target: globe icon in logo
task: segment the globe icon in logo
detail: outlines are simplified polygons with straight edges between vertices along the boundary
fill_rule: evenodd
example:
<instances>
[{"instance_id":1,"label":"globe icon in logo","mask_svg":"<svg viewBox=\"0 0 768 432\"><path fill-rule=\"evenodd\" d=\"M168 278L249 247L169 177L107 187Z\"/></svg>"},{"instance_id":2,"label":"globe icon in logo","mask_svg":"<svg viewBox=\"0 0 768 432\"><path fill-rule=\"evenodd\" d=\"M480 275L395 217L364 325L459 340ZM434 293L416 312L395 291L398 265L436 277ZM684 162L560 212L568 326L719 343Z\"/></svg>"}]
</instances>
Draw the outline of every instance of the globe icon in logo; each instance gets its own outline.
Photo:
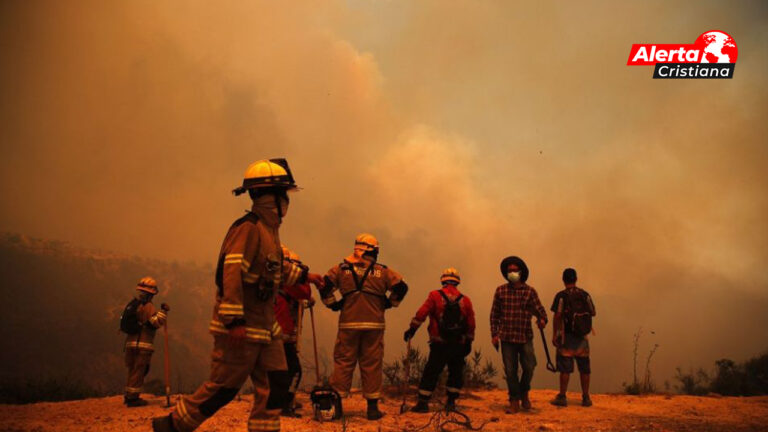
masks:
<instances>
[{"instance_id":1,"label":"globe icon in logo","mask_svg":"<svg viewBox=\"0 0 768 432\"><path fill-rule=\"evenodd\" d=\"M738 49L732 37L726 33L717 30L713 30L702 34L695 42L696 45L702 47L702 55L700 63L735 63L738 55Z\"/></svg>"}]
</instances>

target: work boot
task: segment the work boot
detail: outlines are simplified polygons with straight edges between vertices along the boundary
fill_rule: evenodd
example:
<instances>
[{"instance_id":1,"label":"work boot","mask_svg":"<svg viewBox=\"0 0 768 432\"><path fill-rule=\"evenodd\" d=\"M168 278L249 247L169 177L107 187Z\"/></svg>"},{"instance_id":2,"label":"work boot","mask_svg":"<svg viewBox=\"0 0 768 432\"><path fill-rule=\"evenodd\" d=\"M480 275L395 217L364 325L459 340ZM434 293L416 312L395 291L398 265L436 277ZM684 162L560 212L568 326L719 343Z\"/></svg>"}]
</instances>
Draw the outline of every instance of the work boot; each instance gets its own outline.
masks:
<instances>
[{"instance_id":1,"label":"work boot","mask_svg":"<svg viewBox=\"0 0 768 432\"><path fill-rule=\"evenodd\" d=\"M521 401L522 409L526 411L530 410L532 407L532 405L527 392L522 395Z\"/></svg>"},{"instance_id":2,"label":"work boot","mask_svg":"<svg viewBox=\"0 0 768 432\"><path fill-rule=\"evenodd\" d=\"M447 412L451 412L456 411L456 407L455 398L448 398L446 402L445 409Z\"/></svg>"},{"instance_id":3,"label":"work boot","mask_svg":"<svg viewBox=\"0 0 768 432\"><path fill-rule=\"evenodd\" d=\"M152 419L152 427L154 432L178 432L173 425L172 419L170 413L168 416L156 417Z\"/></svg>"},{"instance_id":4,"label":"work boot","mask_svg":"<svg viewBox=\"0 0 768 432\"><path fill-rule=\"evenodd\" d=\"M428 413L429 409L428 400L420 398L417 403L411 410L412 412L421 413Z\"/></svg>"},{"instance_id":5,"label":"work boot","mask_svg":"<svg viewBox=\"0 0 768 432\"><path fill-rule=\"evenodd\" d=\"M553 405L562 407L566 407L567 405L567 399L565 394L558 393L556 396L550 403Z\"/></svg>"},{"instance_id":6,"label":"work boot","mask_svg":"<svg viewBox=\"0 0 768 432\"><path fill-rule=\"evenodd\" d=\"M367 420L377 420L381 419L384 415L378 408L378 399L368 399L367 416Z\"/></svg>"},{"instance_id":7,"label":"work boot","mask_svg":"<svg viewBox=\"0 0 768 432\"><path fill-rule=\"evenodd\" d=\"M126 406L130 408L133 407L140 407L145 406L149 403L147 401L139 397L137 398L125 399L124 402Z\"/></svg>"},{"instance_id":8,"label":"work boot","mask_svg":"<svg viewBox=\"0 0 768 432\"><path fill-rule=\"evenodd\" d=\"M296 411L293 406L289 406L291 407L284 407L281 411L279 415L282 417L295 418L300 418L302 417L300 413L296 412Z\"/></svg>"},{"instance_id":9,"label":"work boot","mask_svg":"<svg viewBox=\"0 0 768 432\"><path fill-rule=\"evenodd\" d=\"M506 408L505 412L508 414L515 414L519 412L520 408L520 403L519 399L511 399L510 402L509 406Z\"/></svg>"},{"instance_id":10,"label":"work boot","mask_svg":"<svg viewBox=\"0 0 768 432\"><path fill-rule=\"evenodd\" d=\"M582 406L585 407L590 407L592 406L592 402L590 397L589 394L583 394L582 397Z\"/></svg>"}]
</instances>

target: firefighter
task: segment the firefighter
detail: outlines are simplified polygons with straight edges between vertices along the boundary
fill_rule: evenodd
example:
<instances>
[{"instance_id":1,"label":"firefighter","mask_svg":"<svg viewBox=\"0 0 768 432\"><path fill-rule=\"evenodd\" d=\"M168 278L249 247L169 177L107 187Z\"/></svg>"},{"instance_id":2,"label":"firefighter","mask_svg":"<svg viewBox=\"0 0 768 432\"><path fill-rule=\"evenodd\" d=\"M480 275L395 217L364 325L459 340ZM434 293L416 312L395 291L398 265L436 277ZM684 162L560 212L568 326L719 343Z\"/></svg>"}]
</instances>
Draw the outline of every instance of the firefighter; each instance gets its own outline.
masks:
<instances>
[{"instance_id":1,"label":"firefighter","mask_svg":"<svg viewBox=\"0 0 768 432\"><path fill-rule=\"evenodd\" d=\"M288 371L272 371L268 373L270 392L267 402L267 409L281 409L280 416L299 418L301 415L297 413L294 405L295 397L302 375L301 364L298 355L298 344L300 316L303 312L303 304L307 302L313 304L310 287L307 283L290 286L282 285L278 292L274 307L276 319L282 330L283 338L283 345ZM284 260L301 265L300 257L283 245Z\"/></svg>"},{"instance_id":2,"label":"firefighter","mask_svg":"<svg viewBox=\"0 0 768 432\"><path fill-rule=\"evenodd\" d=\"M121 329L128 334L125 345L125 362L128 369L128 374L124 397L124 402L127 407L135 407L147 405L147 401L140 397L144 379L150 368L151 358L154 351L153 343L156 331L165 324L169 308L164 302L161 306L161 310L157 311L152 303L152 297L158 293L156 280L151 277L144 277L138 282L135 299L128 303L121 319ZM128 329L132 324L135 329Z\"/></svg>"},{"instance_id":3,"label":"firefighter","mask_svg":"<svg viewBox=\"0 0 768 432\"><path fill-rule=\"evenodd\" d=\"M446 389L447 395L446 410L453 412L456 408L455 402L463 385L463 372L465 364L465 357L470 353L475 331L475 317L472 303L468 297L459 292L458 287L461 281L459 273L454 267L443 270L440 279L443 288L430 292L426 300L417 312L404 336L406 342L410 340L427 317L431 319L428 327L430 352L419 386L419 399L417 405L413 408L414 412L425 413L429 411L428 402L437 384L440 374L447 365L449 373Z\"/></svg>"},{"instance_id":4,"label":"firefighter","mask_svg":"<svg viewBox=\"0 0 768 432\"><path fill-rule=\"evenodd\" d=\"M225 237L219 254L215 278L217 287L212 320L209 327L214 339L210 378L191 395L179 398L170 416L154 418L152 426L155 431L192 431L234 398L247 378L251 378L254 389L254 400L248 423L248 431L280 431L280 419L278 410L266 410L266 403L269 392L268 371L287 369L280 328L275 319L273 306L276 292L281 284L289 286L309 281L321 285L322 277L308 272L308 267L283 260L278 231L289 205L288 192L297 188L286 159L259 160L250 165L246 171L242 185L233 191L236 196L248 192L252 201L252 209L233 223Z\"/></svg>"},{"instance_id":5,"label":"firefighter","mask_svg":"<svg viewBox=\"0 0 768 432\"><path fill-rule=\"evenodd\" d=\"M385 310L399 305L409 289L399 273L377 262L379 247L377 239L372 234L361 234L356 237L353 252L339 264L330 269L324 278L324 285L320 292L323 303L333 311L341 311L338 327L338 332L334 350L334 368L329 384L343 396L347 396L350 390L355 367L359 363L364 397L367 401L367 419L372 420L379 420L383 415L378 406L382 381L383 343L385 324ZM335 295L339 290L340 298Z\"/></svg>"}]
</instances>

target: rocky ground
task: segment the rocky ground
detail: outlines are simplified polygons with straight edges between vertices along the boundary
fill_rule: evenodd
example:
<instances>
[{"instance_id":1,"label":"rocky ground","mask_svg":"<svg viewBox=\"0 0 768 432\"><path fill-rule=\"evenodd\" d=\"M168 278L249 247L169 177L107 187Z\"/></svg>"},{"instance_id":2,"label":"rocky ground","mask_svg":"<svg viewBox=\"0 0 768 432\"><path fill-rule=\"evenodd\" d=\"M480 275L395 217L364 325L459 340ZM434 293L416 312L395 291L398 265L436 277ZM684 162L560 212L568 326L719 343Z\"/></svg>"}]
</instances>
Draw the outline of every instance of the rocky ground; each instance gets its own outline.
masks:
<instances>
[{"instance_id":1,"label":"rocky ground","mask_svg":"<svg viewBox=\"0 0 768 432\"><path fill-rule=\"evenodd\" d=\"M483 431L693 431L699 432L718 431L768 431L768 397L704 397L655 395L651 396L634 396L601 394L593 396L594 407L581 408L579 394L569 394L569 408L559 408L548 404L556 392L548 390L532 391L531 398L535 408L531 412L509 415L504 413L505 391L478 391L461 399L460 409L470 417L474 427L486 423ZM164 406L165 398L149 397L150 403L147 407L128 409L123 406L121 396L68 402L21 405L0 405L0 431L104 431L109 432L150 431L150 418L169 412ZM426 431L436 431L436 422L429 424L430 419L441 420L436 415L409 413L398 415L401 400L390 399L383 402L382 409L388 414L379 422L367 422L364 417L365 404L360 395L354 395L345 401L346 423L318 423L306 417L299 419L283 419L283 431ZM201 427L199 431L246 431L246 422L251 399L248 395L224 408ZM299 399L304 405L304 413L310 412L307 395L301 395ZM448 424L446 430L463 430L460 426Z\"/></svg>"}]
</instances>

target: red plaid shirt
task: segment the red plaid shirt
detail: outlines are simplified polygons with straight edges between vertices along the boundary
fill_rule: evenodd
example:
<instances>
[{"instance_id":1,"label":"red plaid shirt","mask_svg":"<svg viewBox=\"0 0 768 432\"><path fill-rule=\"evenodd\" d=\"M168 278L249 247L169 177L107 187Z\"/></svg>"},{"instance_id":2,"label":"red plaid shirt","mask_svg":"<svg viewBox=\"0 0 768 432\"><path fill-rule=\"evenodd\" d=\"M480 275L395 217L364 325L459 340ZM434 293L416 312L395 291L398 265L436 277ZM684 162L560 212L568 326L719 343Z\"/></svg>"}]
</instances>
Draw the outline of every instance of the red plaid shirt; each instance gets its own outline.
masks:
<instances>
[{"instance_id":1,"label":"red plaid shirt","mask_svg":"<svg viewBox=\"0 0 768 432\"><path fill-rule=\"evenodd\" d=\"M527 285L517 289L510 284L505 284L498 287L495 293L490 318L491 336L498 336L501 341L515 343L525 343L533 338L533 332L531 324L531 319L533 315L547 320L546 310L542 305L534 288Z\"/></svg>"}]
</instances>

